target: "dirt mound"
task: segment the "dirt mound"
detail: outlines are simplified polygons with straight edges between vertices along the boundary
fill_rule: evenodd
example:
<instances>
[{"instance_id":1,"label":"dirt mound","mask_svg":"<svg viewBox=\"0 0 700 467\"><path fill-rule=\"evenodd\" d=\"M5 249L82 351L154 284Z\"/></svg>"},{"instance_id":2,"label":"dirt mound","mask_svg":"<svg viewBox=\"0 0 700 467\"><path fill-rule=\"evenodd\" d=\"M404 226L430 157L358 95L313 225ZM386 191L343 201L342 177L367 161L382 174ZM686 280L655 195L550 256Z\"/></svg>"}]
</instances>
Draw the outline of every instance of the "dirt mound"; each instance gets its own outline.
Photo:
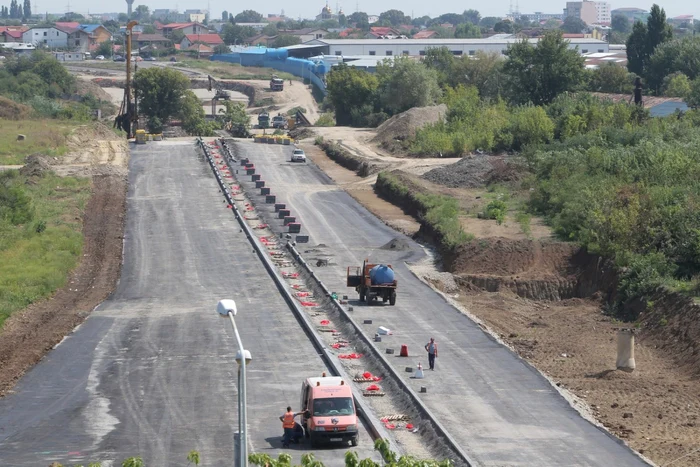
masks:
<instances>
[{"instance_id":1,"label":"dirt mound","mask_svg":"<svg viewBox=\"0 0 700 467\"><path fill-rule=\"evenodd\" d=\"M512 276L516 278L539 279L572 277L576 273L577 269L573 263L573 256L579 248L573 244L558 242L543 242L532 240L512 240L496 238L475 240L459 248L451 264L451 272L458 274L475 274L492 276Z\"/></svg>"},{"instance_id":2,"label":"dirt mound","mask_svg":"<svg viewBox=\"0 0 700 467\"><path fill-rule=\"evenodd\" d=\"M377 134L371 141L378 143L383 147L390 150L397 149L401 142L409 139L414 136L417 130L427 124L436 123L444 118L448 107L444 104L436 106L413 108L407 111L394 116L383 123L377 128Z\"/></svg>"},{"instance_id":3,"label":"dirt mound","mask_svg":"<svg viewBox=\"0 0 700 467\"><path fill-rule=\"evenodd\" d=\"M293 139L297 141L309 138L315 137L316 133L312 130L308 128L303 127L299 127L289 131L289 136L293 138Z\"/></svg>"},{"instance_id":4,"label":"dirt mound","mask_svg":"<svg viewBox=\"0 0 700 467\"><path fill-rule=\"evenodd\" d=\"M77 79L77 93L79 96L83 96L91 94L96 98L103 101L111 102L111 96L107 92L103 90L101 86L91 80L87 80Z\"/></svg>"},{"instance_id":5,"label":"dirt mound","mask_svg":"<svg viewBox=\"0 0 700 467\"><path fill-rule=\"evenodd\" d=\"M27 106L1 96L0 97L0 119L19 120L28 118L31 112L31 108Z\"/></svg>"},{"instance_id":6,"label":"dirt mound","mask_svg":"<svg viewBox=\"0 0 700 467\"><path fill-rule=\"evenodd\" d=\"M410 249L411 247L409 243L405 238L398 237L391 240L391 241L380 247L380 249L385 250L393 250L402 251Z\"/></svg>"},{"instance_id":7,"label":"dirt mound","mask_svg":"<svg viewBox=\"0 0 700 467\"><path fill-rule=\"evenodd\" d=\"M44 172L51 171L50 159L48 156L40 154L33 154L26 157L23 167L19 169L20 174L29 177L34 177L41 176Z\"/></svg>"},{"instance_id":8,"label":"dirt mound","mask_svg":"<svg viewBox=\"0 0 700 467\"><path fill-rule=\"evenodd\" d=\"M479 188L491 183L512 182L522 179L527 170L521 162L513 158L480 154L465 157L453 164L433 169L423 174L422 178L431 182L452 188Z\"/></svg>"}]
</instances>

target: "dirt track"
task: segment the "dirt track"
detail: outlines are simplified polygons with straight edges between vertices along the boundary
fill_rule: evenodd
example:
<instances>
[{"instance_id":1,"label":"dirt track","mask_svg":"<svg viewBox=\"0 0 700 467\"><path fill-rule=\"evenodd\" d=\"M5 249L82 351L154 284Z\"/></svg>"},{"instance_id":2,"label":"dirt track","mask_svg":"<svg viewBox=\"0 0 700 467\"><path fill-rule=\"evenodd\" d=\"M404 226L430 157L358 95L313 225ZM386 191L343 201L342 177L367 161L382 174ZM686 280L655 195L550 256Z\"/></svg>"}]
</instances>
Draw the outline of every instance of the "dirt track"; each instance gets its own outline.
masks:
<instances>
[{"instance_id":1,"label":"dirt track","mask_svg":"<svg viewBox=\"0 0 700 467\"><path fill-rule=\"evenodd\" d=\"M92 309L109 296L116 284L120 273L127 182L120 176L97 176L92 177L92 194L85 211L83 222L84 245L82 261L70 277L67 286L59 290L50 299L36 303L24 310L14 314L5 322L0 341L0 396L6 394L20 377L86 318Z\"/></svg>"}]
</instances>

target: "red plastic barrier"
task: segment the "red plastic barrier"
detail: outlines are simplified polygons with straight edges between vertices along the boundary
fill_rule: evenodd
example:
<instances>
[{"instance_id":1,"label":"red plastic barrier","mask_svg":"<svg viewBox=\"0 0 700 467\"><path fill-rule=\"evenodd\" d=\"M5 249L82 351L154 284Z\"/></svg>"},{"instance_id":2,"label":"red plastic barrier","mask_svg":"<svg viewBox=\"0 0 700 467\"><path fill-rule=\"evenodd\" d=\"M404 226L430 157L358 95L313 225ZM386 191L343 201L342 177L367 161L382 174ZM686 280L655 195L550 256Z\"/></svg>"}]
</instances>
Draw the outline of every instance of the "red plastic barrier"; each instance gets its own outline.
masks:
<instances>
[{"instance_id":1,"label":"red plastic barrier","mask_svg":"<svg viewBox=\"0 0 700 467\"><path fill-rule=\"evenodd\" d=\"M229 203L226 207L228 208L226 209L232 209L233 206L230 204Z\"/></svg>"},{"instance_id":2,"label":"red plastic barrier","mask_svg":"<svg viewBox=\"0 0 700 467\"><path fill-rule=\"evenodd\" d=\"M384 426L388 429L392 430L396 428L396 425L388 423Z\"/></svg>"},{"instance_id":3,"label":"red plastic barrier","mask_svg":"<svg viewBox=\"0 0 700 467\"><path fill-rule=\"evenodd\" d=\"M292 273L284 272L281 274L285 277L290 278L297 278L299 277L299 273Z\"/></svg>"},{"instance_id":4,"label":"red plastic barrier","mask_svg":"<svg viewBox=\"0 0 700 467\"><path fill-rule=\"evenodd\" d=\"M368 379L372 378L372 374L369 372L365 372L361 375L366 379Z\"/></svg>"},{"instance_id":5,"label":"red plastic barrier","mask_svg":"<svg viewBox=\"0 0 700 467\"><path fill-rule=\"evenodd\" d=\"M347 347L348 344L342 343L335 343L330 346L335 349L339 349L342 348Z\"/></svg>"},{"instance_id":6,"label":"red plastic barrier","mask_svg":"<svg viewBox=\"0 0 700 467\"><path fill-rule=\"evenodd\" d=\"M365 390L370 391L379 391L381 388L375 384L372 384L366 388L365 389Z\"/></svg>"},{"instance_id":7,"label":"red plastic barrier","mask_svg":"<svg viewBox=\"0 0 700 467\"><path fill-rule=\"evenodd\" d=\"M406 425L406 429L411 430L414 428L414 425L409 423L409 424Z\"/></svg>"},{"instance_id":8,"label":"red plastic barrier","mask_svg":"<svg viewBox=\"0 0 700 467\"><path fill-rule=\"evenodd\" d=\"M330 323L330 321L328 320L321 320L320 324L323 326L328 326Z\"/></svg>"},{"instance_id":9,"label":"red plastic barrier","mask_svg":"<svg viewBox=\"0 0 700 467\"><path fill-rule=\"evenodd\" d=\"M344 359L358 359L362 357L362 354L352 353L350 354L343 354L338 356L339 358Z\"/></svg>"},{"instance_id":10,"label":"red plastic barrier","mask_svg":"<svg viewBox=\"0 0 700 467\"><path fill-rule=\"evenodd\" d=\"M309 302L303 301L301 302L300 302L302 306L309 307L313 307L318 305L318 304L314 302Z\"/></svg>"},{"instance_id":11,"label":"red plastic barrier","mask_svg":"<svg viewBox=\"0 0 700 467\"><path fill-rule=\"evenodd\" d=\"M295 295L298 297L307 297L311 294L308 292L297 292Z\"/></svg>"}]
</instances>

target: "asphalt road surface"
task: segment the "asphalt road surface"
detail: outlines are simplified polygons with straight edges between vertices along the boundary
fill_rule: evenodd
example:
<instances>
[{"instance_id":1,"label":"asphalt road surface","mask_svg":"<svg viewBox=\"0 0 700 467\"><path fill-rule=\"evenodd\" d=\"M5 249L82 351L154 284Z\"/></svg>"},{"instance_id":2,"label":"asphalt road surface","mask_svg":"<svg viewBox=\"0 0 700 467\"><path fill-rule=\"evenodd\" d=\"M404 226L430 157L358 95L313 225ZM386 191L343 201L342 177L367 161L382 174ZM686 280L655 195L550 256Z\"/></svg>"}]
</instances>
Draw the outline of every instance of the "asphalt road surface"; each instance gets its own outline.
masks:
<instances>
[{"instance_id":1,"label":"asphalt road surface","mask_svg":"<svg viewBox=\"0 0 700 467\"><path fill-rule=\"evenodd\" d=\"M237 302L239 312L236 320L243 342L254 358L248 369L248 412L251 452L280 454L282 428L278 418L289 404L298 411L300 384L305 377L320 375L325 367L224 204L209 166L197 156L192 142L155 142L132 148L123 270L117 292L19 382L14 393L0 401L0 465L41 467L55 461L67 464L101 461L103 466L117 466L128 456L141 455L149 466L185 466L188 451L200 450L203 466L231 466L233 457L233 434L237 426L236 345L230 323L215 313L217 300L230 297ZM315 456L331 466L342 466L346 447L315 449ZM361 458L375 456L368 433L362 428L358 453ZM289 451L298 464L302 453L311 451L306 445L293 445Z\"/></svg>"},{"instance_id":2,"label":"asphalt road surface","mask_svg":"<svg viewBox=\"0 0 700 467\"><path fill-rule=\"evenodd\" d=\"M312 163L289 163L292 147L247 143L239 144L239 155L248 157L279 202L285 203L302 227L302 233L310 236L309 246L296 245L312 266L316 259L330 259L329 266L314 268L320 278L330 289L349 296L356 322L371 318L374 324L364 326L364 331L372 337L378 326L386 326L394 332L377 344L381 350L388 347L398 350L399 344L408 344L411 364L420 361L427 368L427 355L423 348L430 337L435 337L440 349L435 372L427 371L425 380L414 380L404 370L406 359L395 358L395 367L416 391L423 385L428 389L422 399L478 465L569 466L622 466L647 465L617 439L582 418L544 377L504 346L496 342L474 323L419 280L408 270L404 262L420 259L424 254L419 245L389 228L338 187ZM346 266L361 266L365 257L376 263L393 264L400 287L396 306L360 304L354 291L345 287ZM380 249L397 236L410 241L410 249L402 251ZM267 211L269 223L279 230L281 223L265 204L259 204L263 212ZM246 187L251 191L250 177L242 176Z\"/></svg>"}]
</instances>

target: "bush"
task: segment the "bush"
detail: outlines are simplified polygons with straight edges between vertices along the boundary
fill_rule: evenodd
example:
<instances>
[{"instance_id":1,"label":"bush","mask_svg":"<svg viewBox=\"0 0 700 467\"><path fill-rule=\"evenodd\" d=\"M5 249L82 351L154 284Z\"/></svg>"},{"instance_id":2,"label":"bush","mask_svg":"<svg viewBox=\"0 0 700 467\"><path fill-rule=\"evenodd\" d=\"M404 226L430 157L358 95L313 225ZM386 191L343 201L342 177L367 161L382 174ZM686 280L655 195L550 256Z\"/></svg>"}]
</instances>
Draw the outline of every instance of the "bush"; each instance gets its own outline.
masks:
<instances>
[{"instance_id":1,"label":"bush","mask_svg":"<svg viewBox=\"0 0 700 467\"><path fill-rule=\"evenodd\" d=\"M527 106L515 109L511 114L509 122L508 131L512 136L511 147L516 150L528 145L532 144L536 145L550 142L553 138L554 134L554 124L542 107Z\"/></svg>"},{"instance_id":2,"label":"bush","mask_svg":"<svg viewBox=\"0 0 700 467\"><path fill-rule=\"evenodd\" d=\"M156 116L152 116L148 118L147 124L149 131L153 134L161 134L163 131L164 126L162 121L161 120L161 119Z\"/></svg>"},{"instance_id":3,"label":"bush","mask_svg":"<svg viewBox=\"0 0 700 467\"><path fill-rule=\"evenodd\" d=\"M485 217L488 219L495 219L500 226L505 220L505 218L507 211L507 204L502 200L498 199L490 202L486 207L484 211Z\"/></svg>"},{"instance_id":4,"label":"bush","mask_svg":"<svg viewBox=\"0 0 700 467\"><path fill-rule=\"evenodd\" d=\"M316 121L315 126L324 127L328 127L335 126L335 117L333 113L328 113L328 112L320 115L319 119Z\"/></svg>"}]
</instances>

